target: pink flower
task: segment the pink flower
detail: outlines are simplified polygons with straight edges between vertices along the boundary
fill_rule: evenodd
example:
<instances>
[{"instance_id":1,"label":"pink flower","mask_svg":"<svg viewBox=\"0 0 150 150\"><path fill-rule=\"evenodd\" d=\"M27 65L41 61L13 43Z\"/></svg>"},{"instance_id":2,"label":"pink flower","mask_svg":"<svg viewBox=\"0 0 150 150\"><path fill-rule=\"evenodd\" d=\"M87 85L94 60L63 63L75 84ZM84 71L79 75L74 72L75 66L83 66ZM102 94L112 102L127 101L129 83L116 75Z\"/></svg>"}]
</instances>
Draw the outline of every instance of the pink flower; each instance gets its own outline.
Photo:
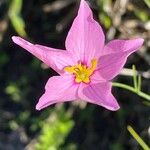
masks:
<instances>
[{"instance_id":1,"label":"pink flower","mask_svg":"<svg viewBox=\"0 0 150 150\"><path fill-rule=\"evenodd\" d=\"M61 102L70 101L78 99L102 106L110 110L114 111L119 109L119 105L114 97L111 92L112 85L110 81L118 74L123 67L129 55L139 49L143 43L144 40L140 38L136 39L128 40L113 40L108 43L104 46L105 38L103 31L101 27L93 18L92 12L89 7L85 0L81 0L80 8L79 9L78 14L74 21L66 39L66 50L60 50L36 44L32 44L19 37L12 36L13 41L34 55L46 64L55 70L61 76L55 76L50 78L46 84L45 88L45 92L40 99L36 107L37 110L40 110L52 104Z\"/></svg>"}]
</instances>

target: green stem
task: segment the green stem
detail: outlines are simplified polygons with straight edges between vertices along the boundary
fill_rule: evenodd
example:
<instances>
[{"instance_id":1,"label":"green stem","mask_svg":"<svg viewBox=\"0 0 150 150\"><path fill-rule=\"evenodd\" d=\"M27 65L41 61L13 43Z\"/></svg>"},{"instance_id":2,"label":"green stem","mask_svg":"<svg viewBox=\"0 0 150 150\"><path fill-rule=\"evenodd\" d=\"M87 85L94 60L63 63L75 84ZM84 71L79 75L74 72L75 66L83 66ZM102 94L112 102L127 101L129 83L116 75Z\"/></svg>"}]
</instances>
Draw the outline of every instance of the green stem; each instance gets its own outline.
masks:
<instances>
[{"instance_id":1,"label":"green stem","mask_svg":"<svg viewBox=\"0 0 150 150\"><path fill-rule=\"evenodd\" d=\"M137 94L139 96L149 101L150 101L150 95L147 94L141 91L136 91L138 90L133 87L125 84L124 84L116 82L114 82L111 84L115 87L117 87L122 88Z\"/></svg>"},{"instance_id":2,"label":"green stem","mask_svg":"<svg viewBox=\"0 0 150 150\"><path fill-rule=\"evenodd\" d=\"M136 133L132 127L128 125L127 128L130 133L140 145L144 150L150 150L149 146L142 140L140 136Z\"/></svg>"},{"instance_id":3,"label":"green stem","mask_svg":"<svg viewBox=\"0 0 150 150\"><path fill-rule=\"evenodd\" d=\"M134 87L137 91L138 88L137 81L137 73L135 65L132 66L133 74L133 79Z\"/></svg>"},{"instance_id":4,"label":"green stem","mask_svg":"<svg viewBox=\"0 0 150 150\"><path fill-rule=\"evenodd\" d=\"M138 91L141 91L141 75L138 75Z\"/></svg>"}]
</instances>

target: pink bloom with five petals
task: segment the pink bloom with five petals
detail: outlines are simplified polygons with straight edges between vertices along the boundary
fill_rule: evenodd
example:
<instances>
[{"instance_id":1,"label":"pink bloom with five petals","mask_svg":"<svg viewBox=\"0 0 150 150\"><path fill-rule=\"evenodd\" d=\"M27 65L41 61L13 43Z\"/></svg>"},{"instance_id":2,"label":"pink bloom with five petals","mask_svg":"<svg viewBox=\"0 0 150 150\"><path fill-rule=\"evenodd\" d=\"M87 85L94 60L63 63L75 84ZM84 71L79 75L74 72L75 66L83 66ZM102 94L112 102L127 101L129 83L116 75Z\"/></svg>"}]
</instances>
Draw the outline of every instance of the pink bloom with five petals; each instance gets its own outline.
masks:
<instances>
[{"instance_id":1,"label":"pink bloom with five petals","mask_svg":"<svg viewBox=\"0 0 150 150\"><path fill-rule=\"evenodd\" d=\"M104 46L105 38L103 31L101 27L93 18L92 12L85 0L81 0L80 6L77 17L75 19L70 30L66 39L66 50L60 50L36 44L32 44L19 37L13 36L12 38L14 42L22 47L38 58L57 72L61 76L55 76L50 78L46 84L45 88L45 92L39 100L36 106L36 110L40 110L48 106L53 104L67 101L71 101L79 99L84 101L102 106L110 110L114 111L119 109L119 105L114 97L111 92L112 85L110 81L117 75L123 67L129 55L139 49L143 43L144 40L140 38L136 39L128 40L113 40L108 43Z\"/></svg>"}]
</instances>

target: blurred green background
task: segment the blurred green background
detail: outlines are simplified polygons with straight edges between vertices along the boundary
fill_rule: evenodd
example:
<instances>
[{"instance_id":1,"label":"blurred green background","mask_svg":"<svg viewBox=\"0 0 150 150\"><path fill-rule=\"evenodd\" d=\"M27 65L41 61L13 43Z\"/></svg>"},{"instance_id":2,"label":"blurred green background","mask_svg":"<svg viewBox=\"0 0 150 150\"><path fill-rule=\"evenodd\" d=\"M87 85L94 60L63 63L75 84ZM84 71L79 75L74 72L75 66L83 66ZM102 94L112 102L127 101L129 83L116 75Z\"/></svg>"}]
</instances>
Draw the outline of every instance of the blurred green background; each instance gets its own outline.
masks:
<instances>
[{"instance_id":1,"label":"blurred green background","mask_svg":"<svg viewBox=\"0 0 150 150\"><path fill-rule=\"evenodd\" d=\"M53 105L39 112L34 109L39 97L43 94L45 84L50 76L56 75L56 73L30 54L12 42L11 36L18 35L23 37L35 43L57 48L65 48L64 44L65 38L77 13L80 0L0 0L0 150L88 150L135 150L142 149L138 144L131 136L127 130L127 125L131 125L139 134L143 138L148 145L149 143L150 130L148 134L150 112L149 108L150 104L135 94L125 90L114 87L113 92L121 107L120 111L112 112L101 107L83 102L77 102ZM88 0L89 4L94 14L96 20L100 22L106 34L106 41L116 38L121 38L126 39L140 37L146 39L143 47L136 53L129 57L125 67L131 69L133 63L142 76L142 90L146 93L150 93L150 74L149 70L150 60L150 0ZM115 81L127 84L132 85L132 77L128 75L121 75L114 79Z\"/></svg>"}]
</instances>

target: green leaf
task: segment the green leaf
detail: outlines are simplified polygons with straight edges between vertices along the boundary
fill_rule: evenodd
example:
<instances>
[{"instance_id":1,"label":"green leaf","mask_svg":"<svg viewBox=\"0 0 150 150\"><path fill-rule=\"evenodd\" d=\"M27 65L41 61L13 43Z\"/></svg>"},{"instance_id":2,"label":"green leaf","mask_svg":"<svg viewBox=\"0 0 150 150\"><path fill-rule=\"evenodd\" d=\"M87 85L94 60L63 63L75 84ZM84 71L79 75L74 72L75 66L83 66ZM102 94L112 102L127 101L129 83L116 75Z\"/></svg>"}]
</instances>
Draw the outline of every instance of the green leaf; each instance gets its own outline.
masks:
<instances>
[{"instance_id":1,"label":"green leaf","mask_svg":"<svg viewBox=\"0 0 150 150\"><path fill-rule=\"evenodd\" d=\"M12 25L16 31L20 36L26 37L27 35L25 29L25 23L22 17L21 17L22 1L23 0L12 0L12 3L11 1L8 13L9 18L12 24Z\"/></svg>"},{"instance_id":2,"label":"green leaf","mask_svg":"<svg viewBox=\"0 0 150 150\"><path fill-rule=\"evenodd\" d=\"M6 87L5 92L6 93L10 96L13 101L18 102L21 100L20 90L17 86L16 84L12 83L11 83Z\"/></svg>"},{"instance_id":3,"label":"green leaf","mask_svg":"<svg viewBox=\"0 0 150 150\"><path fill-rule=\"evenodd\" d=\"M134 12L137 18L138 17L141 21L145 22L149 20L149 16L146 11L140 10L139 9L135 9Z\"/></svg>"},{"instance_id":4,"label":"green leaf","mask_svg":"<svg viewBox=\"0 0 150 150\"><path fill-rule=\"evenodd\" d=\"M65 139L68 134L74 125L74 123L73 121L67 113L64 110L62 106L61 108L58 112L57 110L52 113L46 122L44 121L42 126L42 130L41 134L38 138L37 142L39 143L35 144L35 150L44 150L42 149L49 150L59 150L57 149L61 147L60 146L65 142Z\"/></svg>"},{"instance_id":5,"label":"green leaf","mask_svg":"<svg viewBox=\"0 0 150 150\"><path fill-rule=\"evenodd\" d=\"M99 18L102 23L105 27L106 28L108 29L108 27L109 29L112 23L111 18L105 13L100 13L99 16Z\"/></svg>"},{"instance_id":6,"label":"green leaf","mask_svg":"<svg viewBox=\"0 0 150 150\"><path fill-rule=\"evenodd\" d=\"M144 0L145 4L150 8L150 0Z\"/></svg>"}]
</instances>

